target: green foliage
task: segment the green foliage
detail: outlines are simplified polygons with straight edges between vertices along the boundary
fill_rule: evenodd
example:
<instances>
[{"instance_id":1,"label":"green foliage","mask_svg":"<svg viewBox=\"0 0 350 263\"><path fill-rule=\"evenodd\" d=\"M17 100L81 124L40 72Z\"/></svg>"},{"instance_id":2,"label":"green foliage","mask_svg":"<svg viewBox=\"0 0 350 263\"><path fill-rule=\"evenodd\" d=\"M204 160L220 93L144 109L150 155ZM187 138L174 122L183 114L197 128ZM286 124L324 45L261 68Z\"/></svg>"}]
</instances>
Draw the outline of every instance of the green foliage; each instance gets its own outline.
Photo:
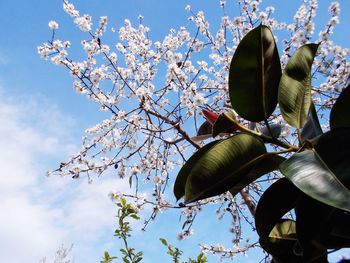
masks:
<instances>
[{"instance_id":1,"label":"green foliage","mask_svg":"<svg viewBox=\"0 0 350 263\"><path fill-rule=\"evenodd\" d=\"M242 40L238 46L231 62L229 78L229 93L232 106L235 111L242 117L250 121L257 122L267 119L275 109L277 104L277 94L278 86L281 74L281 69L279 57L275 41L270 29L263 25L261 25L250 31Z\"/></svg>"},{"instance_id":2,"label":"green foliage","mask_svg":"<svg viewBox=\"0 0 350 263\"><path fill-rule=\"evenodd\" d=\"M248 126L231 112L219 115L206 110L205 115L209 117L205 131L211 131L213 136L229 134L228 138L211 142L194 153L180 170L175 183L174 192L178 200L183 197L187 203L218 195L230 191L233 197L249 184L262 176L278 169L285 176L273 183L261 196L255 212L255 223L261 247L271 254L275 262L327 262L327 249L350 247L350 228L349 224L350 198L350 119L348 113L350 109L350 85L343 90L330 113L330 131L323 133L311 95L312 65L319 45L311 43L300 47L290 59L282 73L277 49L272 33L268 27L260 25L248 33L238 46L231 62L229 76L229 94L232 107L240 116L248 121ZM281 116L287 123L296 129L299 144L295 145L279 139L282 129L281 124L269 124L268 119L275 109L278 101ZM180 251L170 246L163 240L175 262L179 262ZM273 152L267 152L266 144L271 144L280 150ZM285 217L290 211L296 215L295 221Z\"/></svg>"},{"instance_id":3,"label":"green foliage","mask_svg":"<svg viewBox=\"0 0 350 263\"><path fill-rule=\"evenodd\" d=\"M133 248L129 246L128 239L131 235L132 230L130 226L130 222L128 220L132 219L139 220L138 211L130 204L122 197L117 205L119 207L117 215L118 221L118 227L115 231L115 236L122 240L125 248L121 248L120 251L122 255L122 262L127 263L137 263L141 261L143 257L143 252L138 252ZM108 252L105 252L101 263L108 263L113 262L114 259L118 258L114 256L110 256Z\"/></svg>"},{"instance_id":4,"label":"green foliage","mask_svg":"<svg viewBox=\"0 0 350 263\"><path fill-rule=\"evenodd\" d=\"M99 262L102 263L110 263L114 261L114 259L118 259L117 258L116 256L110 256L110 254L106 251L105 250L104 255L101 261Z\"/></svg>"},{"instance_id":5,"label":"green foliage","mask_svg":"<svg viewBox=\"0 0 350 263\"><path fill-rule=\"evenodd\" d=\"M204 263L208 262L207 258L203 253L199 253L197 257L197 259L193 259L189 258L188 261L179 261L181 260L181 256L183 253L180 249L173 246L169 244L168 243L164 238L160 238L161 243L168 248L167 254L170 255L174 263Z\"/></svg>"},{"instance_id":6,"label":"green foliage","mask_svg":"<svg viewBox=\"0 0 350 263\"><path fill-rule=\"evenodd\" d=\"M189 174L185 186L185 202L191 202L219 194L230 189L230 185L233 185L239 175L248 171L262 158L266 151L263 141L256 136L244 133L241 133L219 142L215 144L206 151L203 151L195 162L189 167L185 166L186 170L189 170Z\"/></svg>"},{"instance_id":7,"label":"green foliage","mask_svg":"<svg viewBox=\"0 0 350 263\"><path fill-rule=\"evenodd\" d=\"M333 131L333 129L342 128L346 128L344 127L350 128L350 115L346 113L350 112L350 103L349 105L350 97L350 85L348 85L343 91L338 98L335 104L332 109L330 116L330 126Z\"/></svg>"},{"instance_id":8,"label":"green foliage","mask_svg":"<svg viewBox=\"0 0 350 263\"><path fill-rule=\"evenodd\" d=\"M231 133L238 129L237 122L235 116L235 114L231 111L226 113L221 114L215 122L213 126L212 136L215 137L222 133Z\"/></svg>"},{"instance_id":9,"label":"green foliage","mask_svg":"<svg viewBox=\"0 0 350 263\"><path fill-rule=\"evenodd\" d=\"M322 134L323 133L322 130L317 114L314 104L312 103L310 107L310 111L309 112L307 121L304 126L301 133L301 138L302 142L305 142L306 140L314 138Z\"/></svg>"},{"instance_id":10,"label":"green foliage","mask_svg":"<svg viewBox=\"0 0 350 263\"><path fill-rule=\"evenodd\" d=\"M308 44L299 48L287 64L280 81L278 92L278 100L281 113L286 122L292 126L299 129L305 125L310 107L311 103L311 68L318 46L317 44Z\"/></svg>"},{"instance_id":11,"label":"green foliage","mask_svg":"<svg viewBox=\"0 0 350 263\"><path fill-rule=\"evenodd\" d=\"M280 171L302 191L311 197L319 201L332 206L349 211L350 211L350 192L339 180L336 175L332 173L332 172L322 160L315 150L306 150L299 153L297 153L280 165Z\"/></svg>"}]
</instances>

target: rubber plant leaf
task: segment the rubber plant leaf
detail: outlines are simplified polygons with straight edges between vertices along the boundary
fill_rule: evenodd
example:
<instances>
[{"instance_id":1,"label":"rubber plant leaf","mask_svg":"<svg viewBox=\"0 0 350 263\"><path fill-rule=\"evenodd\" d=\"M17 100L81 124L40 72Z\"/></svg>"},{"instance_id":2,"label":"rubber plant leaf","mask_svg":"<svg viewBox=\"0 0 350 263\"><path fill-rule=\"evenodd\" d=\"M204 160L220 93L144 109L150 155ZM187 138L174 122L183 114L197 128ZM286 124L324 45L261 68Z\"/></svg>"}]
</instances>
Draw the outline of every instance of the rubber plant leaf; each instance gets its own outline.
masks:
<instances>
[{"instance_id":1,"label":"rubber plant leaf","mask_svg":"<svg viewBox=\"0 0 350 263\"><path fill-rule=\"evenodd\" d=\"M212 137L212 126L209 121L205 121L199 128L196 136L192 137L191 136L191 140L196 141L202 141Z\"/></svg>"},{"instance_id":2,"label":"rubber plant leaf","mask_svg":"<svg viewBox=\"0 0 350 263\"><path fill-rule=\"evenodd\" d=\"M331 129L342 128L346 127L349 128L350 126L350 114L349 116L350 108L350 85L348 85L342 92L336 101L331 111L330 116L330 125Z\"/></svg>"},{"instance_id":3,"label":"rubber plant leaf","mask_svg":"<svg viewBox=\"0 0 350 263\"><path fill-rule=\"evenodd\" d=\"M277 47L271 30L267 26L261 25L246 34L237 47L230 65L229 76L229 94L232 107L239 115L247 120L254 122L259 122L268 118L276 108L277 102L278 87L281 75L281 67Z\"/></svg>"},{"instance_id":4,"label":"rubber plant leaf","mask_svg":"<svg viewBox=\"0 0 350 263\"><path fill-rule=\"evenodd\" d=\"M324 134L323 133L317 114L315 107L313 103L311 103L307 121L304 126L301 132L301 138L303 142L306 140L308 140L316 137L322 134Z\"/></svg>"},{"instance_id":5,"label":"rubber plant leaf","mask_svg":"<svg viewBox=\"0 0 350 263\"><path fill-rule=\"evenodd\" d=\"M350 227L348 222L350 222L350 214L340 209L336 209L332 214L329 220L329 224L326 227L327 231L329 228L329 233L324 234L319 238L318 242L319 242L329 249L348 248L350 247Z\"/></svg>"},{"instance_id":6,"label":"rubber plant leaf","mask_svg":"<svg viewBox=\"0 0 350 263\"><path fill-rule=\"evenodd\" d=\"M318 44L306 44L298 49L288 62L285 68L280 81L278 92L278 101L282 116L289 125L299 129L303 127L306 123L311 103L311 72L312 64L318 48Z\"/></svg>"},{"instance_id":7,"label":"rubber plant leaf","mask_svg":"<svg viewBox=\"0 0 350 263\"><path fill-rule=\"evenodd\" d=\"M348 211L350 211L350 191L343 185L332 171L327 166L315 150L307 150L295 154L280 165L280 171L285 176L297 187L307 195L319 201L334 207Z\"/></svg>"},{"instance_id":8,"label":"rubber plant leaf","mask_svg":"<svg viewBox=\"0 0 350 263\"><path fill-rule=\"evenodd\" d=\"M268 237L264 243L263 249L273 256L274 262L292 263L296 263L302 261L301 255L295 253L295 247L298 245L297 240L296 227L295 221L287 219L281 219L274 227Z\"/></svg>"},{"instance_id":9,"label":"rubber plant leaf","mask_svg":"<svg viewBox=\"0 0 350 263\"><path fill-rule=\"evenodd\" d=\"M176 178L174 186L174 194L177 200L178 200L185 195L185 187L189 174L193 167L202 156L204 154L207 152L215 145L219 142L219 140L208 143L204 146L195 152L186 162L182 167L179 172Z\"/></svg>"},{"instance_id":10,"label":"rubber plant leaf","mask_svg":"<svg viewBox=\"0 0 350 263\"><path fill-rule=\"evenodd\" d=\"M213 126L213 137L215 137L222 133L232 133L238 129L237 127L237 123L235 115L232 111L229 111L229 112L221 114L220 114L218 118L215 122Z\"/></svg>"},{"instance_id":11,"label":"rubber plant leaf","mask_svg":"<svg viewBox=\"0 0 350 263\"><path fill-rule=\"evenodd\" d=\"M285 214L295 207L297 202L303 193L296 187L286 178L282 178L275 182L264 192L259 201L256 208L255 219L255 226L258 234L260 238L261 243L265 242L273 228L280 220Z\"/></svg>"},{"instance_id":12,"label":"rubber plant leaf","mask_svg":"<svg viewBox=\"0 0 350 263\"><path fill-rule=\"evenodd\" d=\"M346 186L349 190L350 188L350 128L339 128L327 132L319 137L314 147L316 151L327 166L342 184Z\"/></svg>"},{"instance_id":13,"label":"rubber plant leaf","mask_svg":"<svg viewBox=\"0 0 350 263\"><path fill-rule=\"evenodd\" d=\"M310 254L309 258L313 256L315 250L314 245L320 248L327 249L336 249L350 246L350 227L348 223L350 219L350 214L345 211L327 205L309 197L305 194L298 203L295 210L296 212L296 224L299 242L306 254ZM311 251L311 253L307 251Z\"/></svg>"},{"instance_id":14,"label":"rubber plant leaf","mask_svg":"<svg viewBox=\"0 0 350 263\"><path fill-rule=\"evenodd\" d=\"M288 212L294 208L302 195L302 192L297 188L286 178L281 178L270 186L263 194L260 199L257 206L255 216L255 224L261 246L269 253L273 255L274 259L279 260L278 262L300 262L300 257L294 254L292 249L296 243L295 224L290 222L291 231L288 231L288 223L283 223L285 220L281 218ZM286 230L279 234L277 230L281 227Z\"/></svg>"},{"instance_id":15,"label":"rubber plant leaf","mask_svg":"<svg viewBox=\"0 0 350 263\"><path fill-rule=\"evenodd\" d=\"M280 135L282 131L282 124L276 124L278 123L269 125L270 127L270 129L274 138L278 138ZM261 129L261 133L266 136L271 137L271 135L269 130L266 126Z\"/></svg>"},{"instance_id":16,"label":"rubber plant leaf","mask_svg":"<svg viewBox=\"0 0 350 263\"><path fill-rule=\"evenodd\" d=\"M250 170L256 159L267 152L262 140L256 136L244 133L240 133L224 140L222 140L206 151L201 152L193 165L189 166L191 169L186 169L186 175L187 179L185 187L185 200L187 203L214 196L225 192L230 189L237 173L246 173Z\"/></svg>"},{"instance_id":17,"label":"rubber plant leaf","mask_svg":"<svg viewBox=\"0 0 350 263\"><path fill-rule=\"evenodd\" d=\"M234 196L238 193L245 187L259 178L263 175L264 175L278 169L279 165L285 160L285 158L278 155L273 154L269 153L266 153L256 160L252 167L247 173L243 173L235 174L235 178L234 185L229 189L230 193Z\"/></svg>"}]
</instances>

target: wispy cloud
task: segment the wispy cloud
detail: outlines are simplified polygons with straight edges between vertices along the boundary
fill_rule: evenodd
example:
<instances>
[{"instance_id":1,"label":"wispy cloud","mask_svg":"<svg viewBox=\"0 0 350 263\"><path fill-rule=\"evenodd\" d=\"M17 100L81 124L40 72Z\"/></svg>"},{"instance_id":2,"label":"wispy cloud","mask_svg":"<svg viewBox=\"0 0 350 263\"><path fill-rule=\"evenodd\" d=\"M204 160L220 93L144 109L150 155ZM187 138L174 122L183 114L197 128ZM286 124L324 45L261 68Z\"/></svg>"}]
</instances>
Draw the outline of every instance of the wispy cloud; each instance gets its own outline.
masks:
<instances>
[{"instance_id":1,"label":"wispy cloud","mask_svg":"<svg viewBox=\"0 0 350 263\"><path fill-rule=\"evenodd\" d=\"M7 59L5 55L4 57L4 55L0 53L0 65L4 65L8 64L8 59Z\"/></svg>"},{"instance_id":2,"label":"wispy cloud","mask_svg":"<svg viewBox=\"0 0 350 263\"><path fill-rule=\"evenodd\" d=\"M97 262L103 251L98 251L97 247L108 247L110 240L105 240L105 235L108 231L112 237L116 208L108 199L108 192L117 188L123 191L127 191L128 185L112 176L98 180L90 185L84 180L74 181L70 178L48 178L44 176L46 169L54 168L58 160L62 159L75 149L70 133L74 128L74 120L64 115L56 108L42 98L8 98L4 100L6 94L0 92L5 96L0 96L0 212L0 249L1 261L10 263L37 262L44 256L52 257L58 247L63 243L68 246L74 242L74 248L73 252L78 262Z\"/></svg>"}]
</instances>

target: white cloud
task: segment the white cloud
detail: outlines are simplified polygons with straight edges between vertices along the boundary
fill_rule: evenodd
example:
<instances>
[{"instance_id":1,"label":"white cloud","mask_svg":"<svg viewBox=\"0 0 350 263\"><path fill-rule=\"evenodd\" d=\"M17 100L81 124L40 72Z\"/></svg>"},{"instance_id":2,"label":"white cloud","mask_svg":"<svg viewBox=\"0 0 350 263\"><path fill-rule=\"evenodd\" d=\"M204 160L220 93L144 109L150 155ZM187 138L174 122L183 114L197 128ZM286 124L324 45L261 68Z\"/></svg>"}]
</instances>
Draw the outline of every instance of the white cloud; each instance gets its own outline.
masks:
<instances>
[{"instance_id":1,"label":"white cloud","mask_svg":"<svg viewBox=\"0 0 350 263\"><path fill-rule=\"evenodd\" d=\"M7 60L6 56L3 56L5 55L0 53L0 65L7 65L8 63L8 58Z\"/></svg>"},{"instance_id":2,"label":"white cloud","mask_svg":"<svg viewBox=\"0 0 350 263\"><path fill-rule=\"evenodd\" d=\"M76 262L98 262L104 251L97 251L95 246L108 247L110 241L104 236L108 232L113 239L113 223L115 219L116 207L109 200L107 195L110 190L114 190L119 186L121 191L127 191L128 186L114 177L103 178L90 185L84 180L75 181L70 178L48 178L44 176L46 169L55 168L59 160L63 159L75 148L70 134L74 128L74 120L64 115L55 107L50 105L44 98L16 98L0 99L0 212L0 249L1 261L9 263L38 262L43 256L48 256L48 262L53 262L52 257L62 243L68 246L74 242L73 254L76 258ZM76 141L77 146L81 143Z\"/></svg>"}]
</instances>

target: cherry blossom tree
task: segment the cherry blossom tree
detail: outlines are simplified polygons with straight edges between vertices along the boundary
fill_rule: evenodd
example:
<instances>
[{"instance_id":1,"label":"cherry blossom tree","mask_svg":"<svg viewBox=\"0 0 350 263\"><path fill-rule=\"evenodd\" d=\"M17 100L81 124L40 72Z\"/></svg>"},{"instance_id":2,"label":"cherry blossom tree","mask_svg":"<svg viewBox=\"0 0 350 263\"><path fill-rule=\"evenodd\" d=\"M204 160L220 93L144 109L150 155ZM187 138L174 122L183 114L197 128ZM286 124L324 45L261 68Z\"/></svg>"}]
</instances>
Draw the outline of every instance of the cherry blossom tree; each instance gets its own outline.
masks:
<instances>
[{"instance_id":1,"label":"cherry blossom tree","mask_svg":"<svg viewBox=\"0 0 350 263\"><path fill-rule=\"evenodd\" d=\"M230 112L236 116L236 121L241 129L264 129L271 133L271 128L278 127L279 144L275 146L278 151L290 142L297 142L301 134L283 118L280 110L273 112L267 122L252 122L238 116L230 103L228 80L231 60L244 36L259 25L267 26L273 33L280 52L280 70L284 70L293 55L300 47L312 42L319 43L312 67L312 79L311 96L324 128L328 129L327 113L349 81L350 64L347 60L350 50L336 45L331 38L334 28L339 22L340 6L335 1L329 5L329 19L322 31L316 33L314 21L318 5L316 0L304 0L295 14L293 22L289 24L275 20L273 16L275 9L271 6L261 10L261 1L236 0L241 15L232 18L226 8L226 1L218 1L218 7L224 11L218 28L212 28L203 11L192 10L191 5L185 8L189 15L190 26L173 29L161 40L152 39L149 30L141 15L136 26L126 19L121 29L107 27L108 17L101 17L97 26L93 26L93 18L87 14L82 15L69 1L63 0L63 8L78 28L87 35L80 43L87 58L78 61L70 51L73 47L68 40L60 40L58 22L50 21L48 25L52 32L52 38L37 48L41 58L66 69L72 76L74 90L99 105L100 110L109 113L110 117L85 130L81 150L62 163L57 168L46 175L70 176L75 179L86 177L91 181L108 170L115 170L119 177L129 181L134 194L115 192L109 194L113 201L128 200L138 211L145 206L152 206L152 214L145 221L145 227L161 210L178 209L183 216L183 231L177 236L181 239L192 235L193 222L205 204L218 204L218 219L227 213L232 219L230 230L233 242L232 248L215 245L201 244L202 251L216 254L223 258L232 258L239 253L244 253L258 244L254 241L242 242L242 220L252 225L257 201L268 184L282 176L276 171L270 173L240 190L238 195L234 196L229 192L190 203L176 202L172 195L176 174L194 152L211 142L212 126L221 113ZM111 33L119 37L118 43L106 43L104 36ZM216 135L225 138L235 131L226 130Z\"/></svg>"}]
</instances>

